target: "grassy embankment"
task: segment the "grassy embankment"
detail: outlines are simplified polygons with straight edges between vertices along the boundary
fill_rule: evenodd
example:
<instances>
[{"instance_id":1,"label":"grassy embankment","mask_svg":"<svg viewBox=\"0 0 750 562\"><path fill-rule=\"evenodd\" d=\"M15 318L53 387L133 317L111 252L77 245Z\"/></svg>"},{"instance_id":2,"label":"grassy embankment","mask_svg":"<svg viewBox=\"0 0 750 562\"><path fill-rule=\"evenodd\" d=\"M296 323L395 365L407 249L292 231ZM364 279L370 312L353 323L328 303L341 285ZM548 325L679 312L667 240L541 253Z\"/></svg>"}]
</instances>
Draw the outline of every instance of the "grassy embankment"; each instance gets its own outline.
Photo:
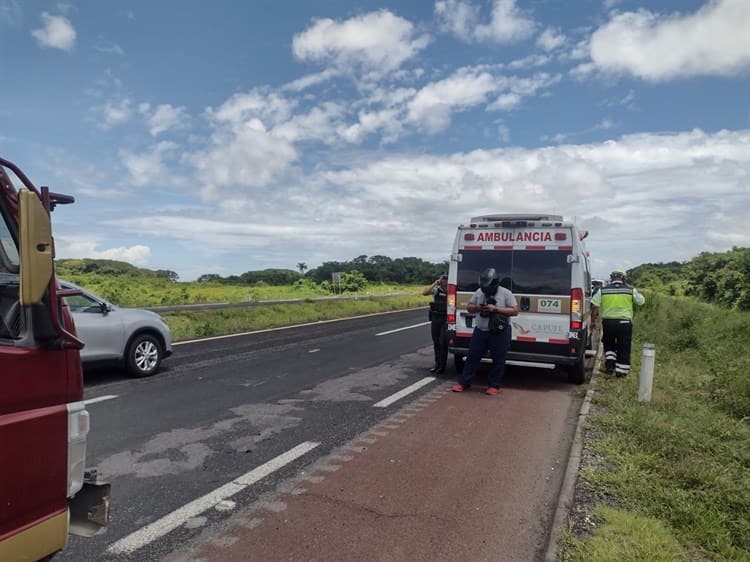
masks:
<instances>
[{"instance_id":1,"label":"grassy embankment","mask_svg":"<svg viewBox=\"0 0 750 562\"><path fill-rule=\"evenodd\" d=\"M163 314L176 340L181 340L300 324L388 311L427 306L428 299L416 293L412 295L405 295L382 297L363 296L354 300L311 302L240 308L232 308L195 312L169 312Z\"/></svg>"},{"instance_id":2,"label":"grassy embankment","mask_svg":"<svg viewBox=\"0 0 750 562\"><path fill-rule=\"evenodd\" d=\"M287 304L190 312L173 312L163 313L176 340L181 340L255 330L379 312L426 306L430 298L421 296L421 287L390 284L370 284L365 290L357 294L344 293L347 297L357 296L356 300ZM135 307L226 302L237 303L250 301L319 298L333 295L313 284L303 283L291 286L271 286L260 283L250 286L241 286L207 283L177 283L162 279L139 277L84 274L80 275L67 275L66 279L120 306Z\"/></svg>"},{"instance_id":3,"label":"grassy embankment","mask_svg":"<svg viewBox=\"0 0 750 562\"><path fill-rule=\"evenodd\" d=\"M566 536L564 559L578 561L642 560L647 561L709 560L750 560L750 313L733 312L684 298L651 295L636 319L633 349L633 372L627 380L598 376L587 444L597 459L582 471L578 486L597 500L586 510L596 524L591 534ZM657 344L653 400L648 406L636 402L641 348L644 341Z\"/></svg>"}]
</instances>

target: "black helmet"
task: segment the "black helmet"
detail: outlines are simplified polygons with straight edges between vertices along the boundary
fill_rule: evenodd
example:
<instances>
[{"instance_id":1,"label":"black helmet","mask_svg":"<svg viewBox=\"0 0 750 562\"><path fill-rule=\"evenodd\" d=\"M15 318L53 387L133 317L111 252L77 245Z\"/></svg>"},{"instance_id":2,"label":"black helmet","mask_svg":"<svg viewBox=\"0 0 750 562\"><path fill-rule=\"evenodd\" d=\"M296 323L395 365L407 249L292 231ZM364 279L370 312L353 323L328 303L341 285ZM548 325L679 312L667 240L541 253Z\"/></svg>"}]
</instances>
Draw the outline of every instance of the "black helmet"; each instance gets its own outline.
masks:
<instances>
[{"instance_id":1,"label":"black helmet","mask_svg":"<svg viewBox=\"0 0 750 562\"><path fill-rule=\"evenodd\" d=\"M498 274L494 268L488 268L482 272L479 278L479 284L482 291L487 295L491 295L495 293L499 284Z\"/></svg>"}]
</instances>

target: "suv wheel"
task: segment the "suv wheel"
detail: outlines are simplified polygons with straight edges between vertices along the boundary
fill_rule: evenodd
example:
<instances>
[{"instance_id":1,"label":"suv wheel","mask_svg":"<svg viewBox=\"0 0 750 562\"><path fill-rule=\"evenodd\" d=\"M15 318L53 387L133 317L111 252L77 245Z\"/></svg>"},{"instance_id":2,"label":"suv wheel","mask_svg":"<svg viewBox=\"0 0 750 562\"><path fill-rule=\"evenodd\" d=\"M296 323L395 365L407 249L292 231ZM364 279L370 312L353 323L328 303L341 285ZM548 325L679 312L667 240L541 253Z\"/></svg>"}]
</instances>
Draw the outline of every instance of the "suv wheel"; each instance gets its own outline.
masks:
<instances>
[{"instance_id":1,"label":"suv wheel","mask_svg":"<svg viewBox=\"0 0 750 562\"><path fill-rule=\"evenodd\" d=\"M149 334L141 334L133 339L130 344L127 351L126 359L127 367L133 377L144 377L153 374L158 368L163 356L163 350L160 341L155 337Z\"/></svg>"}]
</instances>

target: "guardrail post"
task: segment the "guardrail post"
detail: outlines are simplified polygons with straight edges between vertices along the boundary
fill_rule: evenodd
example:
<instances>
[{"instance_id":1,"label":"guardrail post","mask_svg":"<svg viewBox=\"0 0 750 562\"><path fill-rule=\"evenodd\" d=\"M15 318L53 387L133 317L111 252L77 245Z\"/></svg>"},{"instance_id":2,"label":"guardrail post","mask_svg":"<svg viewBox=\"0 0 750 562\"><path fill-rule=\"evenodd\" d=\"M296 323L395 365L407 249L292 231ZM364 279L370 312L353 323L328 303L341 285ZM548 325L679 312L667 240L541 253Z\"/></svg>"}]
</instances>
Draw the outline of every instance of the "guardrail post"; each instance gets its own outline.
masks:
<instances>
[{"instance_id":1,"label":"guardrail post","mask_svg":"<svg viewBox=\"0 0 750 562\"><path fill-rule=\"evenodd\" d=\"M653 378L655 359L655 345L650 343L645 343L643 346L639 379L638 402L650 403L652 395Z\"/></svg>"}]
</instances>

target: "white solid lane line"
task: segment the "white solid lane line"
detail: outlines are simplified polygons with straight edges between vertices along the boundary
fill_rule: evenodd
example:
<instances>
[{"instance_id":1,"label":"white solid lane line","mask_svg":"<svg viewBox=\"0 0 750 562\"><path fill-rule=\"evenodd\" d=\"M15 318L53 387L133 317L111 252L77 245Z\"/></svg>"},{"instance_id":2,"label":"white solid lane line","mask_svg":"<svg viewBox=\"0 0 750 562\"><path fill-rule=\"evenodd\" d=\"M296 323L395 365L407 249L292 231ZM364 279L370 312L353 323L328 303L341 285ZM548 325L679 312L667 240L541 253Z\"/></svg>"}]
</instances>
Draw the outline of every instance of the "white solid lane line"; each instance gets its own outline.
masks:
<instances>
[{"instance_id":1,"label":"white solid lane line","mask_svg":"<svg viewBox=\"0 0 750 562\"><path fill-rule=\"evenodd\" d=\"M392 311L373 313L351 317L339 318L279 327L218 336L209 337L173 342L173 347L183 345L245 336L292 329L301 327L314 326L356 319L402 313L425 308L419 306L418 308L404 309Z\"/></svg>"},{"instance_id":2,"label":"white solid lane line","mask_svg":"<svg viewBox=\"0 0 750 562\"><path fill-rule=\"evenodd\" d=\"M84 400L84 404L88 405L109 400L114 399L118 397L118 395L106 395L102 396L86 400Z\"/></svg>"},{"instance_id":3,"label":"white solid lane line","mask_svg":"<svg viewBox=\"0 0 750 562\"><path fill-rule=\"evenodd\" d=\"M424 322L417 324L396 329L375 334L375 336L381 336L390 334L405 330L423 326L430 324L429 320L428 322Z\"/></svg>"},{"instance_id":4,"label":"white solid lane line","mask_svg":"<svg viewBox=\"0 0 750 562\"><path fill-rule=\"evenodd\" d=\"M384 408L419 389L424 386L436 380L436 377L426 377L421 380L388 397L373 405L373 407L377 407Z\"/></svg>"},{"instance_id":5,"label":"white solid lane line","mask_svg":"<svg viewBox=\"0 0 750 562\"><path fill-rule=\"evenodd\" d=\"M239 492L319 446L318 442L303 442L287 452L282 454L207 494L189 503L167 515L119 540L108 547L107 552L114 554L124 554L131 553L174 530L189 520Z\"/></svg>"}]
</instances>

